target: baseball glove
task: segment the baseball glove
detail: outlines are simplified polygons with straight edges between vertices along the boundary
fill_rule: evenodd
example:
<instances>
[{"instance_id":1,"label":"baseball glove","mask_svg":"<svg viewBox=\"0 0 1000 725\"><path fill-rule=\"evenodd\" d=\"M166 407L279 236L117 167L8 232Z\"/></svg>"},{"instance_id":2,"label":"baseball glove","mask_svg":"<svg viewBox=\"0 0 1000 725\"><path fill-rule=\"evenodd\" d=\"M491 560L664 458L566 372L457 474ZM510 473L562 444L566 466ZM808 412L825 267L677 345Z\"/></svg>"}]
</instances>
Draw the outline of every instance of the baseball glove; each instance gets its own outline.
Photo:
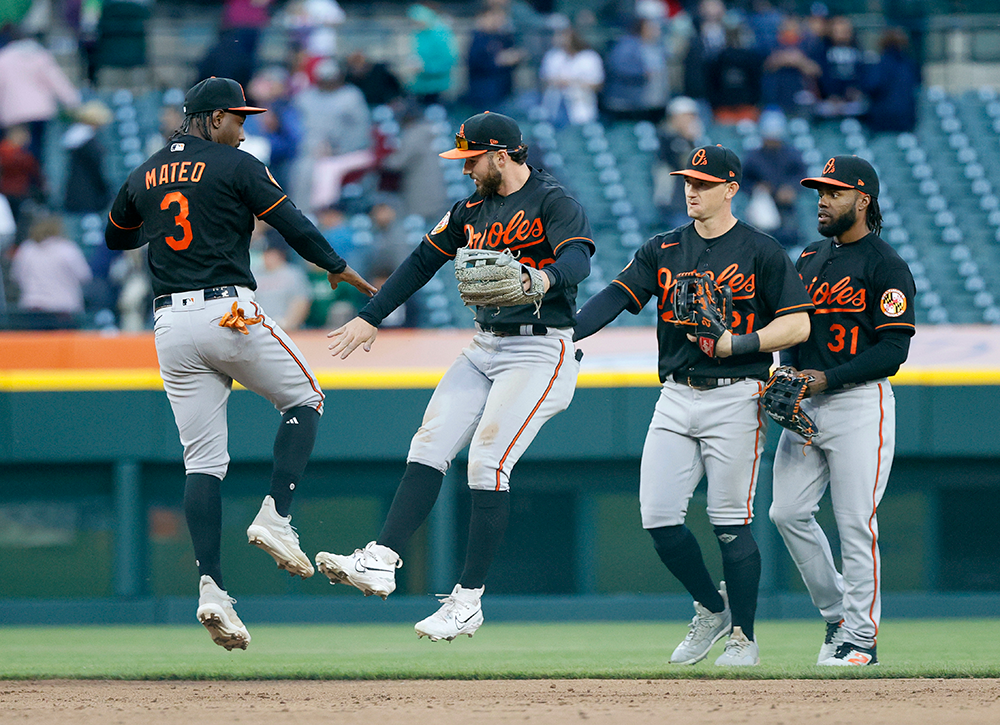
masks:
<instances>
[{"instance_id":1,"label":"baseball glove","mask_svg":"<svg viewBox=\"0 0 1000 725\"><path fill-rule=\"evenodd\" d=\"M814 421L801 410L801 402L806 396L808 384L813 380L812 376L799 373L792 368L783 366L776 369L765 385L762 397L762 404L767 414L780 425L806 439L808 445L818 432Z\"/></svg>"},{"instance_id":2,"label":"baseball glove","mask_svg":"<svg viewBox=\"0 0 1000 725\"><path fill-rule=\"evenodd\" d=\"M467 306L507 307L535 303L536 314L540 314L541 303L544 292L542 272L517 261L509 250L495 251L463 247L458 250L455 260L455 271L460 295ZM525 293L522 282L522 273L527 273L531 280L530 291Z\"/></svg>"},{"instance_id":3,"label":"baseball glove","mask_svg":"<svg viewBox=\"0 0 1000 725\"><path fill-rule=\"evenodd\" d=\"M228 327L245 335L250 335L246 325L258 324L264 319L263 316L258 316L247 318L243 308L238 308L238 301L234 301L230 312L225 313L219 324L220 327Z\"/></svg>"},{"instance_id":4,"label":"baseball glove","mask_svg":"<svg viewBox=\"0 0 1000 725\"><path fill-rule=\"evenodd\" d=\"M710 357L715 357L716 343L724 332L731 330L732 324L732 289L727 285L719 287L707 273L689 272L677 275L673 299L674 324L695 326L693 333L696 337L699 348Z\"/></svg>"}]
</instances>

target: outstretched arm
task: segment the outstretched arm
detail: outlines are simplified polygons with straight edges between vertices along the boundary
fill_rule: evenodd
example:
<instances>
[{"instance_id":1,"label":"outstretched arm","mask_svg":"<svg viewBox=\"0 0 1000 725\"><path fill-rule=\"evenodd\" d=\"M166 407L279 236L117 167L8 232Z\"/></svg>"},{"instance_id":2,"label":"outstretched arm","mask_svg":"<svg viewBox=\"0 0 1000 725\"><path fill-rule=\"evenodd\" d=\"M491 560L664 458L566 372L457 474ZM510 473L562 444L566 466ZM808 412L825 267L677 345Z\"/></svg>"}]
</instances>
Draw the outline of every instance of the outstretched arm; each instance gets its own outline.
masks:
<instances>
[{"instance_id":1,"label":"outstretched arm","mask_svg":"<svg viewBox=\"0 0 1000 725\"><path fill-rule=\"evenodd\" d=\"M595 333L617 318L620 313L626 309L631 299L622 287L613 282L591 298L577 313L577 322L574 333L574 341L581 340Z\"/></svg>"}]
</instances>

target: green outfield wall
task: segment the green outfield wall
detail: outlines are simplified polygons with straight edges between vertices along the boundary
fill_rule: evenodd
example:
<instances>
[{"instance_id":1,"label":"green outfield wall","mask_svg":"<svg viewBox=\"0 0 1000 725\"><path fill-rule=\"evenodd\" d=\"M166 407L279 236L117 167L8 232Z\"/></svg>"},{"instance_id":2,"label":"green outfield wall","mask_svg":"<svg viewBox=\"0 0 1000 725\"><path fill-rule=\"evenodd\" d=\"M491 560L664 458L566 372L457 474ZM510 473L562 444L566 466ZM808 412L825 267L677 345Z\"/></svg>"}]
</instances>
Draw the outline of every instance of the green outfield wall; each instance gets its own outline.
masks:
<instances>
[{"instance_id":1,"label":"green outfield wall","mask_svg":"<svg viewBox=\"0 0 1000 725\"><path fill-rule=\"evenodd\" d=\"M194 592L196 574L181 505L184 476L179 442L166 398L161 390L0 390L0 612L34 612L41 601L167 602ZM640 596L680 594L680 588L660 564L639 521L637 498L639 456L658 388L638 387L580 387L570 408L549 422L512 474L512 523L490 576L490 593L503 595ZM884 590L908 596L977 593L995 605L1000 587L995 515L1000 499L1000 440L991 421L1000 419L1000 387L989 385L897 385L897 452L888 490L879 510ZM432 389L328 389L325 412L313 458L297 493L293 518L306 551L350 551L375 537L405 464L406 451ZM265 400L239 389L232 396L229 410L231 469L225 483L223 558L228 587L244 596L326 600L356 592L329 586L322 575L303 582L275 571L269 557L246 543L245 531L268 487L271 444L280 418ZM438 506L404 553L399 593L414 596L450 591L464 555L468 500L461 458L449 473ZM770 459L762 467L754 526L764 557L763 601L803 597L802 585L766 513L770 499ZM704 491L700 488L691 504L689 523L700 537L712 573L722 572L704 513ZM768 451L773 451L778 427L772 425ZM827 505L820 520L831 523Z\"/></svg>"}]
</instances>

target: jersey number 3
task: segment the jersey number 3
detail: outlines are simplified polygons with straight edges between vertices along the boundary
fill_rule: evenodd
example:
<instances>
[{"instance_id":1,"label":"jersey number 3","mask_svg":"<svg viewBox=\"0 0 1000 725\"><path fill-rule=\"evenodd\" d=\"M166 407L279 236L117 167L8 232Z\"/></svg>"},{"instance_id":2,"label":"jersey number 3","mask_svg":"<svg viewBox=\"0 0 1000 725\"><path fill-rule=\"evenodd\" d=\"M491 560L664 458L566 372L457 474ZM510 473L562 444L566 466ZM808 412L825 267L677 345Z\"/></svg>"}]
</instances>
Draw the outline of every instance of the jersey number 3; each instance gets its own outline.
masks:
<instances>
[{"instance_id":1,"label":"jersey number 3","mask_svg":"<svg viewBox=\"0 0 1000 725\"><path fill-rule=\"evenodd\" d=\"M166 211L174 204L178 204L179 212L174 218L174 222L183 231L183 235L179 240L173 236L165 236L165 241L169 247L176 251L187 249L193 239L193 234L189 218L189 202L183 193L175 191L166 194L160 204L160 209Z\"/></svg>"}]
</instances>

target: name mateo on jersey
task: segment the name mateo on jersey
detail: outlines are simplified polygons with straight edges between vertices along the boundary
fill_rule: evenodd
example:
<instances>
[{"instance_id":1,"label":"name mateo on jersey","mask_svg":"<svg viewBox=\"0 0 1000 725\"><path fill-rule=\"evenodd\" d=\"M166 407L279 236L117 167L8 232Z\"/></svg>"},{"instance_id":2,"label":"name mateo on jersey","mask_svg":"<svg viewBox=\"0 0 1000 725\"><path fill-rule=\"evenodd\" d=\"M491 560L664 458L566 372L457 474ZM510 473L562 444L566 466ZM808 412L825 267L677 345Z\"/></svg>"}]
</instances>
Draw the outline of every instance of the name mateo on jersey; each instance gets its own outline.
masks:
<instances>
[{"instance_id":1,"label":"name mateo on jersey","mask_svg":"<svg viewBox=\"0 0 1000 725\"><path fill-rule=\"evenodd\" d=\"M206 166L204 162L193 163L188 161L161 164L145 172L145 184L147 190L158 185L177 182L185 182L198 183L201 179Z\"/></svg>"},{"instance_id":2,"label":"name mateo on jersey","mask_svg":"<svg viewBox=\"0 0 1000 725\"><path fill-rule=\"evenodd\" d=\"M862 288L855 290L851 283L851 276L846 276L832 285L825 281L816 286L817 278L816 276L805 286L816 308L816 314L835 312L860 312L866 310L866 290Z\"/></svg>"}]
</instances>

